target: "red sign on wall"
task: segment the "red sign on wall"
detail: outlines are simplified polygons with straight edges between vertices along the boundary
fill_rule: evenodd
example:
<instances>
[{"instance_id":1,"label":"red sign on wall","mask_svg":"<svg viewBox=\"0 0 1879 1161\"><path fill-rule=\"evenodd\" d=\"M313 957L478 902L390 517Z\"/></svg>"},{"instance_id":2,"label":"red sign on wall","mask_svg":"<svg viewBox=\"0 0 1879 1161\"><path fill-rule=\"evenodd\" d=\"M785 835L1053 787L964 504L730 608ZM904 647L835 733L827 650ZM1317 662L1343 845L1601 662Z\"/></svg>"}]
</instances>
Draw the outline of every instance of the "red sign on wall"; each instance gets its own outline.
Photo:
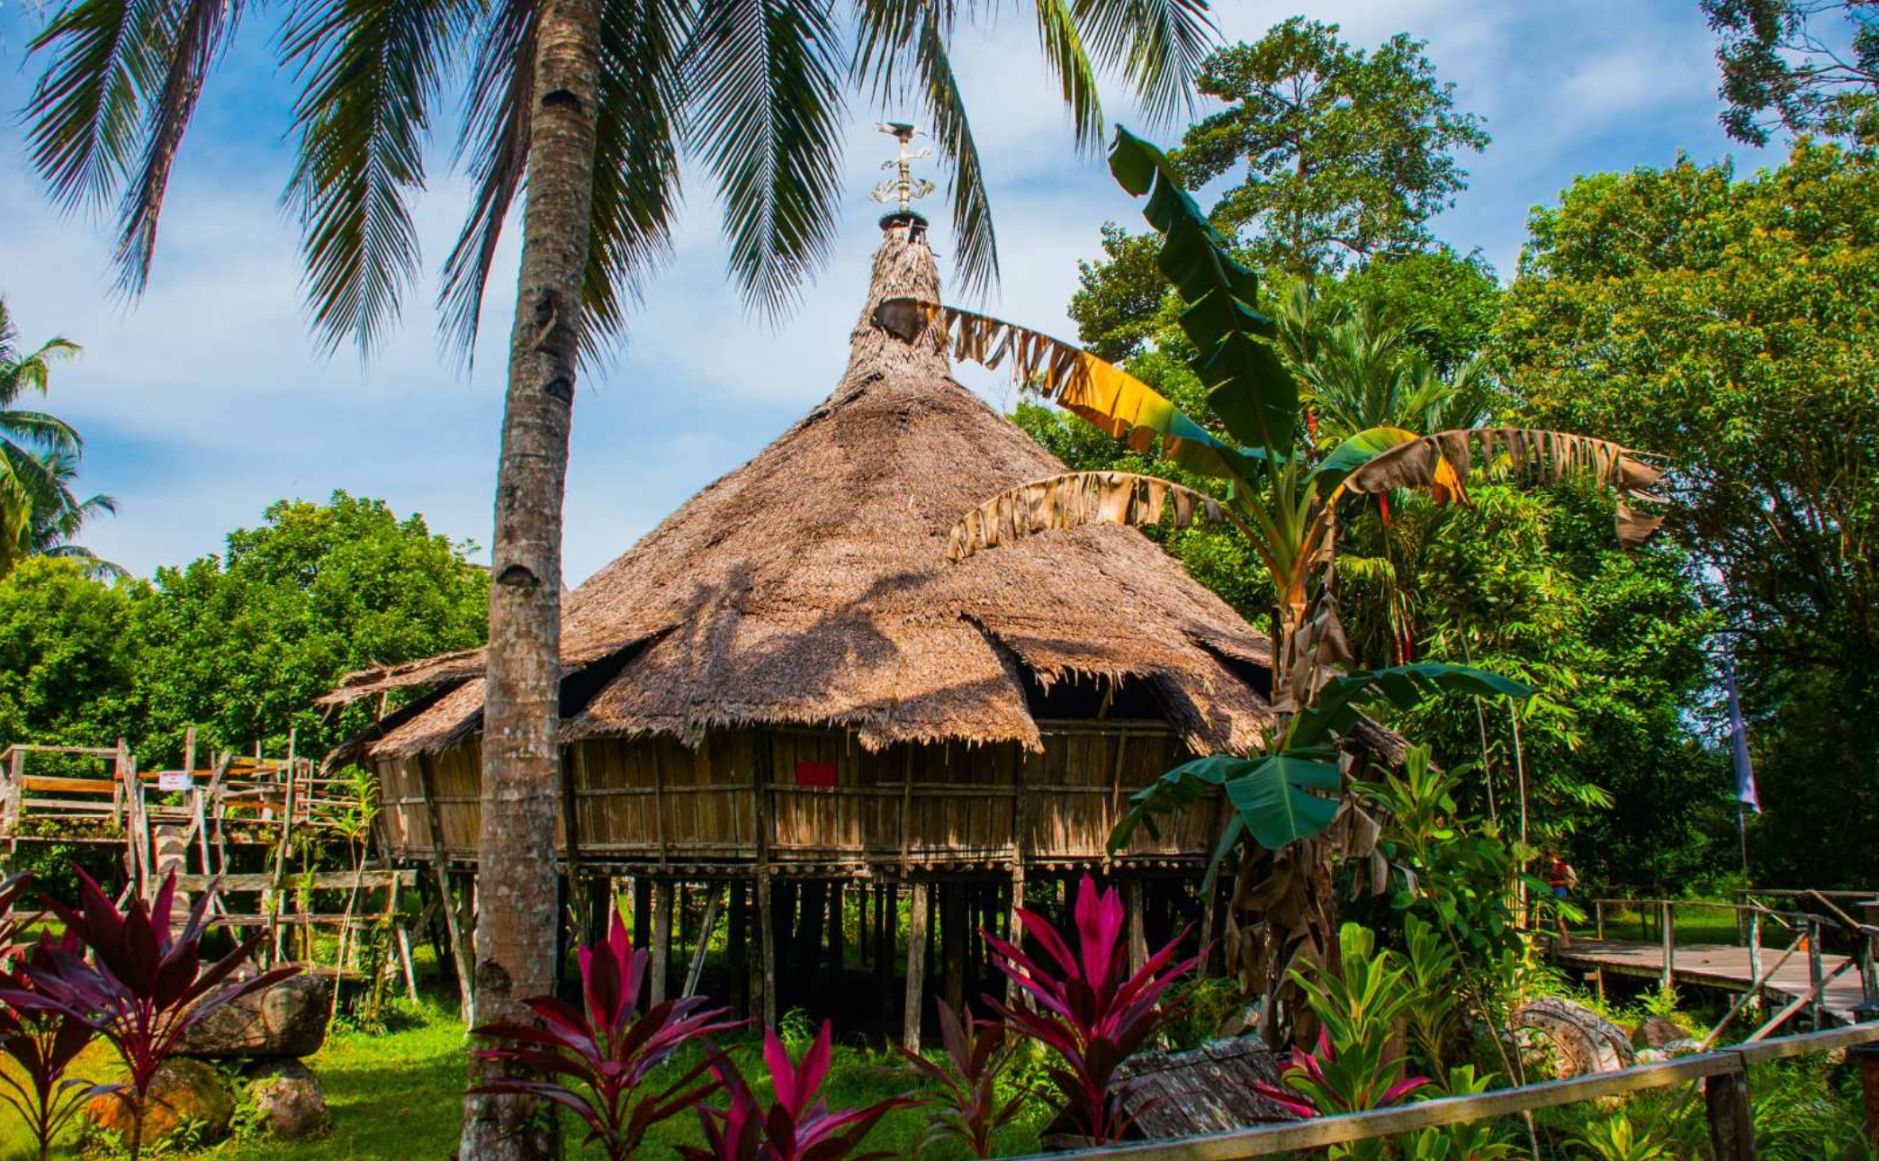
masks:
<instances>
[{"instance_id":1,"label":"red sign on wall","mask_svg":"<svg viewBox=\"0 0 1879 1161\"><path fill-rule=\"evenodd\" d=\"M833 762L798 760L795 765L795 781L799 787L822 788L834 788L837 783L837 764Z\"/></svg>"}]
</instances>

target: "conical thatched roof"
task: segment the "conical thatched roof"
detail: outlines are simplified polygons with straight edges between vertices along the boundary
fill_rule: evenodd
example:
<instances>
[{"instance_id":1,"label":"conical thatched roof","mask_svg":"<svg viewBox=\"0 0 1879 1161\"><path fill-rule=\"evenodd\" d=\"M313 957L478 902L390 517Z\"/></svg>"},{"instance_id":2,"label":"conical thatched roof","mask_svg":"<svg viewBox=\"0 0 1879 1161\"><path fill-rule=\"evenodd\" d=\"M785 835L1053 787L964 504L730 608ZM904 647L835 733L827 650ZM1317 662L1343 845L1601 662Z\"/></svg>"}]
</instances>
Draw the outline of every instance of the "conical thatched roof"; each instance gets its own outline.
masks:
<instances>
[{"instance_id":1,"label":"conical thatched roof","mask_svg":"<svg viewBox=\"0 0 1879 1161\"><path fill-rule=\"evenodd\" d=\"M641 541L578 588L564 604L563 653L568 679L566 738L663 733L692 738L711 728L749 724L812 724L848 729L870 750L900 741L1016 742L1035 750L1041 741L1026 701L1026 669L1036 681L1139 679L1197 749L1246 749L1271 713L1247 678L1270 667L1270 644L1154 544L1130 528L1100 526L1030 539L953 564L946 560L949 529L962 513L1003 489L1066 469L953 377L943 352L903 342L870 323L875 305L893 295L938 300L938 279L920 225L891 227L876 256L870 298L854 333L851 361L836 391L750 462L700 492ZM444 691L387 722L371 753L390 757L440 748L479 728L482 656L475 651L351 675L325 700L335 704L398 686L435 685Z\"/></svg>"}]
</instances>

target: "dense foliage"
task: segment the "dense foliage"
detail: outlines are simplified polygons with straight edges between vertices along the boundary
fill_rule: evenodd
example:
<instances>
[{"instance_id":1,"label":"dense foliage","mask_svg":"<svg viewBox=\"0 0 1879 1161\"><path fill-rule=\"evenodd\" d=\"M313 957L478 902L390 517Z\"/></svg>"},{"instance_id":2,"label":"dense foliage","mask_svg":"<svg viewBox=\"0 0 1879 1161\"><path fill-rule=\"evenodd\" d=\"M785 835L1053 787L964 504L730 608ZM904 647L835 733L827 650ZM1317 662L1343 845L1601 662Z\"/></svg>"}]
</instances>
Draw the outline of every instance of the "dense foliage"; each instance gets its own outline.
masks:
<instances>
[{"instance_id":1,"label":"dense foliage","mask_svg":"<svg viewBox=\"0 0 1879 1161\"><path fill-rule=\"evenodd\" d=\"M319 755L376 708L366 706L334 719L311 704L347 670L477 645L483 633L487 575L464 559L469 547L432 533L419 516L400 518L380 501L356 499L341 492L327 505L285 500L269 507L262 526L230 533L225 553L159 571L153 580L89 580L74 561L31 560L0 584L0 744L16 741L109 745L122 736L147 760L176 760L186 728L197 725L204 755L214 746L282 754L292 729L301 755Z\"/></svg>"},{"instance_id":2,"label":"dense foliage","mask_svg":"<svg viewBox=\"0 0 1879 1161\"><path fill-rule=\"evenodd\" d=\"M1796 133L1822 132L1853 137L1872 145L1879 137L1879 14L1869 0L1698 0L1719 40L1717 59L1724 76L1719 95L1729 104L1721 120L1731 136L1756 145L1766 144L1777 127Z\"/></svg>"},{"instance_id":3,"label":"dense foliage","mask_svg":"<svg viewBox=\"0 0 1879 1161\"><path fill-rule=\"evenodd\" d=\"M1870 731L1846 728L1879 711L1879 351L1879 157L1804 143L1782 167L1739 181L1727 166L1678 165L1582 179L1532 221L1532 242L1501 318L1499 334L1520 408L1545 422L1586 423L1671 458L1675 517L1668 529L1691 552L1709 602L1727 622L1726 649L1737 661L1766 814L1750 851L1756 870L1810 885L1870 882L1879 861L1865 837L1879 818L1879 747Z\"/></svg>"},{"instance_id":4,"label":"dense foliage","mask_svg":"<svg viewBox=\"0 0 1879 1161\"><path fill-rule=\"evenodd\" d=\"M1212 55L1201 71L1199 88L1229 106L1188 129L1177 157L1187 184L1195 188L1226 174L1243 174L1212 212L1219 226L1244 238L1253 262L1308 276L1386 253L1416 249L1427 240L1426 223L1463 189L1465 175L1452 155L1460 149L1479 150L1489 142L1476 116L1454 110L1453 86L1439 81L1421 43L1402 33L1372 51L1355 49L1338 37L1338 27L1295 17L1272 28L1258 43L1233 45Z\"/></svg>"}]
</instances>

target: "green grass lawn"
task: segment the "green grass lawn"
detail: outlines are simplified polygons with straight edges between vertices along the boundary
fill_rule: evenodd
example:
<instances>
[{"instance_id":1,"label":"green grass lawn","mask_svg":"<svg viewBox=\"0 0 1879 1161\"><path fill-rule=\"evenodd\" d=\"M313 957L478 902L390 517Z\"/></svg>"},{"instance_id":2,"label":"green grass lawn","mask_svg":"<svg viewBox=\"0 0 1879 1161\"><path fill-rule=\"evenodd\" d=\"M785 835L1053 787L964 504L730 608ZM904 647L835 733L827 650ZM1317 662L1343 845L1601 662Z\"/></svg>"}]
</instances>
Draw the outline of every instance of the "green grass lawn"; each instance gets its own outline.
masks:
<instances>
[{"instance_id":1,"label":"green grass lawn","mask_svg":"<svg viewBox=\"0 0 1879 1161\"><path fill-rule=\"evenodd\" d=\"M322 1083L333 1124L329 1136L305 1142L277 1142L262 1132L249 1133L199 1151L163 1151L162 1156L176 1158L254 1158L263 1161L334 1161L381 1158L402 1161L442 1161L456 1152L468 1046L453 1001L427 999L417 1006L401 1008L387 1030L371 1033L342 1028L331 1033L320 1053L306 1061ZM852 1107L898 1095L913 1086L914 1076L896 1060L856 1047L839 1047L823 1093L833 1107ZM868 1139L868 1147L912 1157L931 1122L930 1114L918 1108L891 1113ZM684 1114L659 1127L639 1156L654 1161L677 1157L674 1144L699 1140L696 1116ZM1000 1155L1012 1156L1035 1152L1043 1113L1035 1109L1031 1117L1011 1126L1000 1139ZM16 1116L0 1105L0 1155L8 1160L31 1158L30 1140ZM732 1043L732 1054L753 1084L766 1083L755 1039L745 1037ZM84 1076L107 1077L115 1073L115 1058L107 1047L95 1045L82 1060ZM924 1155L941 1161L965 1155L960 1151L935 1147ZM74 1135L55 1154L60 1157L83 1156ZM599 1152L569 1148L569 1157L599 1157ZM571 1115L563 1123L572 1144L578 1140Z\"/></svg>"}]
</instances>

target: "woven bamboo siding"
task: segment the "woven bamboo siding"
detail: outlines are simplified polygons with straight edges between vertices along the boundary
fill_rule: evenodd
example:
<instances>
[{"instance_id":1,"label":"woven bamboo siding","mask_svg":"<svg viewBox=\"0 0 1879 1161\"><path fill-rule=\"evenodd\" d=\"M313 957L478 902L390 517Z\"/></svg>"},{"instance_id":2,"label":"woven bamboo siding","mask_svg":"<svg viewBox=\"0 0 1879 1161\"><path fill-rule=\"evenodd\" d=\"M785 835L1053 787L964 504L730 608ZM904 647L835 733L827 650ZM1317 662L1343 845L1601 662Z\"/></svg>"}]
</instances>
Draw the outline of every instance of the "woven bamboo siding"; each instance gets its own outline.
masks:
<instances>
[{"instance_id":1,"label":"woven bamboo siding","mask_svg":"<svg viewBox=\"0 0 1879 1161\"><path fill-rule=\"evenodd\" d=\"M695 750L669 738L588 739L567 747L580 857L618 862L753 863L759 859L758 808L767 808L770 830L760 854L770 863L870 862L926 865L1099 860L1129 795L1189 756L1172 728L1153 722L1041 722L1044 752L1028 754L1013 744L893 745L871 753L840 732L806 729L713 732ZM429 858L434 850L422 778L427 768L446 855L473 859L479 834L478 749L473 741L424 759L402 758L379 763L382 800L393 843L402 857ZM1142 831L1125 855L1204 857L1218 835L1218 807L1208 802L1162 825L1159 840Z\"/></svg>"}]
</instances>

